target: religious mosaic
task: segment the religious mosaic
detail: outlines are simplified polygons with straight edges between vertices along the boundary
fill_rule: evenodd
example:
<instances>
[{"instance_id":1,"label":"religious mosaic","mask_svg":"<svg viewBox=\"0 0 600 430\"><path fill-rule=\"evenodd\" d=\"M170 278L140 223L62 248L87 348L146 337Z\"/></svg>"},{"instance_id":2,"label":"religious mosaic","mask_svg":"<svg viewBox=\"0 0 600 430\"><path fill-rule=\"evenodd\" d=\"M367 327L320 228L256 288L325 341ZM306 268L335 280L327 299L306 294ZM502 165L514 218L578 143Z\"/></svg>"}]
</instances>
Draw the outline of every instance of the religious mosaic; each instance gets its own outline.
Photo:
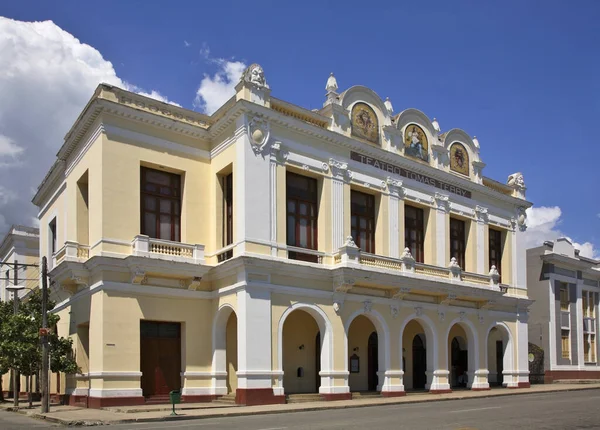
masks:
<instances>
[{"instance_id":1,"label":"religious mosaic","mask_svg":"<svg viewBox=\"0 0 600 430\"><path fill-rule=\"evenodd\" d=\"M375 144L379 144L379 131L378 120L375 111L368 105L364 103L356 103L353 107L351 117L352 135L359 137Z\"/></svg>"},{"instance_id":2,"label":"religious mosaic","mask_svg":"<svg viewBox=\"0 0 600 430\"><path fill-rule=\"evenodd\" d=\"M414 124L409 124L405 129L404 133L405 155L411 156L427 162L429 160L428 149L428 141L425 132L418 126Z\"/></svg>"},{"instance_id":3,"label":"religious mosaic","mask_svg":"<svg viewBox=\"0 0 600 430\"><path fill-rule=\"evenodd\" d=\"M467 151L463 145L459 143L453 143L450 148L450 170L460 173L464 175L469 176L469 156Z\"/></svg>"}]
</instances>

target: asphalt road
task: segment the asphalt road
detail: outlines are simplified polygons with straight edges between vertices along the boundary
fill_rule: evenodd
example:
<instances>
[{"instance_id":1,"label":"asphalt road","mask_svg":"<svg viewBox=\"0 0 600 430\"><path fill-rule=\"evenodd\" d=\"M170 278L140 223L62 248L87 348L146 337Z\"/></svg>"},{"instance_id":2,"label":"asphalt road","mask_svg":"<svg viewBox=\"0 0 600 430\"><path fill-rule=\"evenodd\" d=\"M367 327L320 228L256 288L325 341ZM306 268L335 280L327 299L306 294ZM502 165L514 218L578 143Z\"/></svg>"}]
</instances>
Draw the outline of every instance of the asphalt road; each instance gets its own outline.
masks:
<instances>
[{"instance_id":1,"label":"asphalt road","mask_svg":"<svg viewBox=\"0 0 600 430\"><path fill-rule=\"evenodd\" d=\"M49 423L39 420L30 418L17 413L4 410L0 410L0 430L20 430L42 428L57 428L58 425Z\"/></svg>"},{"instance_id":2,"label":"asphalt road","mask_svg":"<svg viewBox=\"0 0 600 430\"><path fill-rule=\"evenodd\" d=\"M600 416L598 412L600 401L600 390L581 391L460 400L346 409L225 418L114 425L108 428L138 430L178 429L182 430L207 429L225 430L230 429L258 430L341 429L408 429L412 430L435 429L471 430L482 429L600 429ZM35 420L11 412L0 411L0 429L9 430L54 427L50 424Z\"/></svg>"},{"instance_id":3,"label":"asphalt road","mask_svg":"<svg viewBox=\"0 0 600 430\"><path fill-rule=\"evenodd\" d=\"M184 430L203 429L284 430L315 429L408 429L412 430L433 429L473 430L482 429L600 429L600 416L598 412L600 403L600 390L587 390L582 391L461 400L347 409L238 417L187 421L146 423L111 426L113 428L140 430L179 429Z\"/></svg>"}]
</instances>

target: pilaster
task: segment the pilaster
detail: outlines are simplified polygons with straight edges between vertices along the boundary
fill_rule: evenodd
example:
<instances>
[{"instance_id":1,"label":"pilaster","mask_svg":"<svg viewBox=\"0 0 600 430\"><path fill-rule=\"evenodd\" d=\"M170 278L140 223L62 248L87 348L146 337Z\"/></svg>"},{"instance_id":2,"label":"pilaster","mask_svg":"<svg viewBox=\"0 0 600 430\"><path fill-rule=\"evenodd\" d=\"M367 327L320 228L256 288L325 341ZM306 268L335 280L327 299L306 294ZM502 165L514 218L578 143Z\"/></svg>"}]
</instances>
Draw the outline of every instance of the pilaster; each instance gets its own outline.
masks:
<instances>
[{"instance_id":1,"label":"pilaster","mask_svg":"<svg viewBox=\"0 0 600 430\"><path fill-rule=\"evenodd\" d=\"M404 194L403 195L402 181L387 177L387 184L389 192L389 205L388 209L389 217L389 256L392 258L399 258L400 254L401 246L403 247L404 243L400 243L400 225L401 225L399 205L399 200L403 198Z\"/></svg>"},{"instance_id":2,"label":"pilaster","mask_svg":"<svg viewBox=\"0 0 600 430\"><path fill-rule=\"evenodd\" d=\"M345 240L344 231L345 208L344 199L344 185L348 172L348 168L347 163L329 159L329 164L331 168L332 175L331 178L332 182L331 187L332 198L331 196L332 223L331 227L332 241L332 248L335 252L343 245Z\"/></svg>"},{"instance_id":3,"label":"pilaster","mask_svg":"<svg viewBox=\"0 0 600 430\"><path fill-rule=\"evenodd\" d=\"M236 391L236 403L248 405L281 403L285 401L283 396L275 396L272 388L271 339L272 334L271 321L271 295L269 290L247 288L237 293L238 341L238 387Z\"/></svg>"},{"instance_id":4,"label":"pilaster","mask_svg":"<svg viewBox=\"0 0 600 430\"><path fill-rule=\"evenodd\" d=\"M528 346L528 319L529 317L527 309L517 309L516 334L517 360L516 373L515 377L517 382L517 388L530 388L529 377Z\"/></svg>"},{"instance_id":5,"label":"pilaster","mask_svg":"<svg viewBox=\"0 0 600 430\"><path fill-rule=\"evenodd\" d=\"M449 208L449 197L450 196L435 192L436 216L436 260L436 265L443 267L447 266L447 260L446 256L447 250L447 234L448 236L447 227L447 216Z\"/></svg>"},{"instance_id":6,"label":"pilaster","mask_svg":"<svg viewBox=\"0 0 600 430\"><path fill-rule=\"evenodd\" d=\"M526 219L525 208L519 207L516 211L516 217L512 219L513 231L512 230L513 239L511 248L512 250L512 286L515 288L525 290L527 289L526 268L527 261L526 252L526 242L525 233L527 228Z\"/></svg>"},{"instance_id":7,"label":"pilaster","mask_svg":"<svg viewBox=\"0 0 600 430\"><path fill-rule=\"evenodd\" d=\"M488 209L477 205L475 210L476 220L476 272L480 274L486 273L490 269L485 267L485 253L486 249L485 236L485 228L488 221Z\"/></svg>"}]
</instances>

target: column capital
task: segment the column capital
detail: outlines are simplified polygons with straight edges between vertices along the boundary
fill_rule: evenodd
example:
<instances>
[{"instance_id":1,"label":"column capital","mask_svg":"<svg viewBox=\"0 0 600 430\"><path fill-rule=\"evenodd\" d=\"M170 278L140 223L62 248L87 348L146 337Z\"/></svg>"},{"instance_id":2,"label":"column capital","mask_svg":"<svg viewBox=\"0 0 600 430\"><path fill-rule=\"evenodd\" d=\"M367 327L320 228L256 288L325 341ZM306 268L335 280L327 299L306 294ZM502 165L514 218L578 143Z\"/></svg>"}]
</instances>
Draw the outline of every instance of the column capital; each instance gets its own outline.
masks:
<instances>
[{"instance_id":1,"label":"column capital","mask_svg":"<svg viewBox=\"0 0 600 430\"><path fill-rule=\"evenodd\" d=\"M400 180L395 179L388 176L386 179L386 182L390 195L400 198L404 198L404 193L403 182Z\"/></svg>"},{"instance_id":2,"label":"column capital","mask_svg":"<svg viewBox=\"0 0 600 430\"><path fill-rule=\"evenodd\" d=\"M489 222L488 209L487 207L483 207L478 205L476 205L475 212L476 219L478 223L486 224Z\"/></svg>"},{"instance_id":3,"label":"column capital","mask_svg":"<svg viewBox=\"0 0 600 430\"><path fill-rule=\"evenodd\" d=\"M434 199L436 206L437 209L442 212L448 212L449 208L449 197L448 195L436 192L434 196Z\"/></svg>"},{"instance_id":4,"label":"column capital","mask_svg":"<svg viewBox=\"0 0 600 430\"><path fill-rule=\"evenodd\" d=\"M343 162L330 158L328 163L331 169L332 174L333 178L338 179L345 180L348 175L348 164L345 162Z\"/></svg>"}]
</instances>

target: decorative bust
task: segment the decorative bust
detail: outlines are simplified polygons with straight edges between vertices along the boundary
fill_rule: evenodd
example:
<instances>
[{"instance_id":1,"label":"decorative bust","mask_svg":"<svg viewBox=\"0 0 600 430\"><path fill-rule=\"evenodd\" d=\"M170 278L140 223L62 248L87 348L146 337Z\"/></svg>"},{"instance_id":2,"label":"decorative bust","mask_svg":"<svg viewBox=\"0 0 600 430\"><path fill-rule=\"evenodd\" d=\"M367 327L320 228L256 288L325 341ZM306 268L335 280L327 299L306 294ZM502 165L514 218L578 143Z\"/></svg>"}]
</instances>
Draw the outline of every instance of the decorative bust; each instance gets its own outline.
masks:
<instances>
[{"instance_id":1,"label":"decorative bust","mask_svg":"<svg viewBox=\"0 0 600 430\"><path fill-rule=\"evenodd\" d=\"M254 63L247 68L244 72L242 78L245 82L249 82L259 88L269 88L268 84L267 84L263 69L259 64Z\"/></svg>"},{"instance_id":2,"label":"decorative bust","mask_svg":"<svg viewBox=\"0 0 600 430\"><path fill-rule=\"evenodd\" d=\"M525 183L523 174L520 171L509 176L507 181L507 185L518 189L524 189L525 187Z\"/></svg>"}]
</instances>

